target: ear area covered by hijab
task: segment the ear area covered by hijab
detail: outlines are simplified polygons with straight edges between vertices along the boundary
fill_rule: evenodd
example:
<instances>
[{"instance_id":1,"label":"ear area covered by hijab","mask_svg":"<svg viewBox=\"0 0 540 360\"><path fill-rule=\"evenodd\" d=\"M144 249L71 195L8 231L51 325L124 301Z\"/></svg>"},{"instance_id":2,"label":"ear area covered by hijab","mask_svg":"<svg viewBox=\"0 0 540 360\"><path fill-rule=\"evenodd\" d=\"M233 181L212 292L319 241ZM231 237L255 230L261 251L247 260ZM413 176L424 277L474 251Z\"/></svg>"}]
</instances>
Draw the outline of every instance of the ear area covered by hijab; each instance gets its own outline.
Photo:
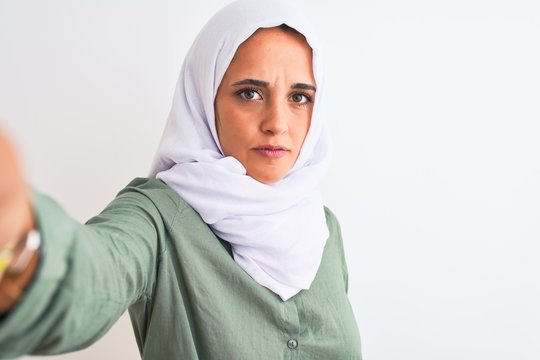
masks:
<instances>
[{"instance_id":1,"label":"ear area covered by hijab","mask_svg":"<svg viewBox=\"0 0 540 360\"><path fill-rule=\"evenodd\" d=\"M184 61L174 95L172 108L149 175L160 179L178 193L206 222L217 236L231 244L235 262L257 282L286 300L304 289L309 289L320 264L328 233L322 199L317 188L330 159L330 145L320 113L323 78L320 48L313 30L290 1L240 0L228 5L212 17L197 36ZM246 174L246 170L238 160L223 155L216 130L214 110L214 101L219 85L239 45L260 28L280 26L286 24L304 35L313 52L313 67L317 88L310 128L296 163L283 179L271 185L260 183Z\"/></svg>"}]
</instances>

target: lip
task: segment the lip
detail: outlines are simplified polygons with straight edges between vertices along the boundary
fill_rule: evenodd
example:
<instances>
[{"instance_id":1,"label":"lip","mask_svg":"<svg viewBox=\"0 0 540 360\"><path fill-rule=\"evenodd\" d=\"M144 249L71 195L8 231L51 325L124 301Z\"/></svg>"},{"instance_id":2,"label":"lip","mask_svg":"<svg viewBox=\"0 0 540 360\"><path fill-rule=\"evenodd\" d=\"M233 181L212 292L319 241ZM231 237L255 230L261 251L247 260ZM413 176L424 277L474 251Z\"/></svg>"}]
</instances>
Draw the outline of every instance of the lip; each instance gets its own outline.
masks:
<instances>
[{"instance_id":1,"label":"lip","mask_svg":"<svg viewBox=\"0 0 540 360\"><path fill-rule=\"evenodd\" d=\"M252 149L254 150L260 154L266 157L273 159L278 159L286 155L286 154L289 150L288 148L278 145L273 145L267 144L265 145L261 145L254 148Z\"/></svg>"}]
</instances>

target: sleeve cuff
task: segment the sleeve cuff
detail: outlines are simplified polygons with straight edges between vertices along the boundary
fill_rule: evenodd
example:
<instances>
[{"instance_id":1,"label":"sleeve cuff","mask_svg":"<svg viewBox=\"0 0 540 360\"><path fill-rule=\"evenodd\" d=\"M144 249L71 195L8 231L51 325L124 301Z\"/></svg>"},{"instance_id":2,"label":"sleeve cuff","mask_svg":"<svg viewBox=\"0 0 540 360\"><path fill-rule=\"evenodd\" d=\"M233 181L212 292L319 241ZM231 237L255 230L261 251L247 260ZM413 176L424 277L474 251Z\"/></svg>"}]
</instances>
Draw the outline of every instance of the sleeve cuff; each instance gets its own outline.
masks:
<instances>
[{"instance_id":1,"label":"sleeve cuff","mask_svg":"<svg viewBox=\"0 0 540 360\"><path fill-rule=\"evenodd\" d=\"M47 310L68 270L69 254L73 242L74 220L68 217L58 204L48 197L33 191L32 197L36 222L41 238L41 246L39 252L39 263L34 277L26 287L22 298L11 311L4 315L0 323L0 357L19 356L31 352L40 342L45 335L42 327L36 326L45 315Z\"/></svg>"}]
</instances>

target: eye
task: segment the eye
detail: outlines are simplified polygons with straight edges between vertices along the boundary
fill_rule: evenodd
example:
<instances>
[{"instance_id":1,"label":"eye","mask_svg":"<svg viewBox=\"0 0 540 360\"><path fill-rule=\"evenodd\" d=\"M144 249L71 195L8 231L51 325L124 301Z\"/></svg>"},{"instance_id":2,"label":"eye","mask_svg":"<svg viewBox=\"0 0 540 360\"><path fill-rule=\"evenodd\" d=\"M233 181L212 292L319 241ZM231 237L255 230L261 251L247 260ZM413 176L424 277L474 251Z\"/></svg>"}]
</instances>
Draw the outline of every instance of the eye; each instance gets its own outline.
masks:
<instances>
[{"instance_id":1,"label":"eye","mask_svg":"<svg viewBox=\"0 0 540 360\"><path fill-rule=\"evenodd\" d=\"M312 101L311 97L306 94L300 93L296 93L292 95L291 94L290 100L295 103L300 105L304 105L311 102Z\"/></svg>"},{"instance_id":2,"label":"eye","mask_svg":"<svg viewBox=\"0 0 540 360\"><path fill-rule=\"evenodd\" d=\"M262 98L258 91L254 89L244 89L240 91L236 94L242 99L248 101L253 100L257 100L262 99Z\"/></svg>"}]
</instances>

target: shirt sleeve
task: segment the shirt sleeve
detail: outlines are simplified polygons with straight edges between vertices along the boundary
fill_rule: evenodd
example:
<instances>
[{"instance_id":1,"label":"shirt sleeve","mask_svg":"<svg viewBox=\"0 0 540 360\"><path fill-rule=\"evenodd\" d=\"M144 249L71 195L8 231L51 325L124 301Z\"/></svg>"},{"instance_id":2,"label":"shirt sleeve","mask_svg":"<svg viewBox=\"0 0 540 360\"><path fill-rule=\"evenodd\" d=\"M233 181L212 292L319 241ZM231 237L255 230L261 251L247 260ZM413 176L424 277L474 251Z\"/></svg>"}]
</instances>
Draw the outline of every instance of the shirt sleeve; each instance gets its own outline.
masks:
<instances>
[{"instance_id":1,"label":"shirt sleeve","mask_svg":"<svg viewBox=\"0 0 540 360\"><path fill-rule=\"evenodd\" d=\"M38 269L32 281L25 290L25 294L15 307L0 320L0 358L9 358L29 354L56 354L77 350L88 346L104 335L129 306L139 301L146 301L150 295L154 283L156 262L163 248L159 243L165 230L159 212L150 199L140 192L130 191L128 187L100 214L83 225L70 218L52 199L38 193L34 193L34 208L42 240Z\"/></svg>"}]
</instances>

